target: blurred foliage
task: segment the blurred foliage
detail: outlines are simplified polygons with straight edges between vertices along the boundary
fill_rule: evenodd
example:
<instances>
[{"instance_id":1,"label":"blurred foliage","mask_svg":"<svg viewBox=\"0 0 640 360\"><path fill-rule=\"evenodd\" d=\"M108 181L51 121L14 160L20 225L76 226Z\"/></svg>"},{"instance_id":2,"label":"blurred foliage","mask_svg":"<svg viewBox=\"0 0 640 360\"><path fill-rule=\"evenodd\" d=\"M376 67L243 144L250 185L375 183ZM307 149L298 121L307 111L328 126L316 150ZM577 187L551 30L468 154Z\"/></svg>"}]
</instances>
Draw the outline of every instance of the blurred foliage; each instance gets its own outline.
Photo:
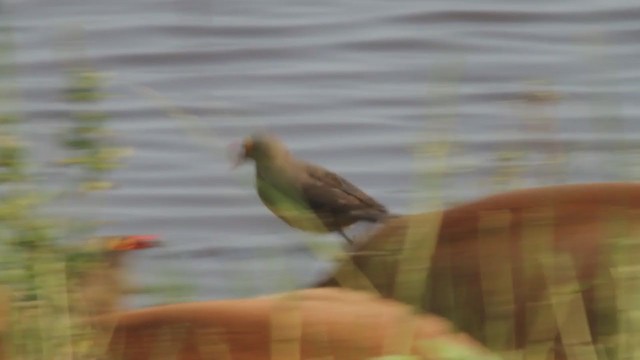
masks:
<instances>
[{"instance_id":1,"label":"blurred foliage","mask_svg":"<svg viewBox=\"0 0 640 360\"><path fill-rule=\"evenodd\" d=\"M11 309L2 309L3 314L8 317L0 329L4 342L4 349L10 358L25 359L82 359L91 357L90 353L79 353L74 346L74 333L89 333L90 329L74 320L69 297L68 277L73 274L68 270L82 272L84 268L76 256L71 255L68 249L58 244L65 232L60 223L50 216L44 215L40 208L56 198L42 191L29 175L29 159L24 145L17 135L22 116L14 114L0 114L0 267L0 289L4 298L2 305ZM98 131L79 122L90 123L95 127L100 126L104 117L90 117L101 120L88 122L84 116L74 119L78 124L69 135L70 142L65 145L85 150L85 171L89 173L92 179L98 179L113 167L112 157L105 157L101 147L103 140L96 135ZM96 100L96 96L78 96L78 89L91 93L99 84L96 77L81 73L72 79L76 101ZM11 86L9 73L4 73L2 86ZM2 69L8 69L11 64L10 59L2 58ZM109 161L109 166L94 164L100 161ZM4 47L8 46L6 37Z\"/></svg>"},{"instance_id":2,"label":"blurred foliage","mask_svg":"<svg viewBox=\"0 0 640 360\"><path fill-rule=\"evenodd\" d=\"M87 66L70 66L68 70L68 87L62 91L71 109L69 116L70 125L61 138L61 144L72 155L58 163L79 168L81 176L79 184L69 181L73 190L59 192L45 191L30 173L32 163L24 143L18 135L24 115L13 113L3 113L4 109L15 108L19 99L15 96L11 40L8 28L4 28L0 42L0 117L0 338L2 342L0 358L23 359L97 359L102 349L95 346L96 332L83 322L83 314L77 309L86 305L77 302L77 281L87 272L106 261L103 248L70 247L65 244L70 240L78 240L92 236L98 226L87 221L65 220L57 218L43 209L64 195L81 195L87 192L110 189L114 185L105 178L108 173L119 166L122 157L131 153L129 149L116 147L113 143L114 134L106 129L107 114L98 110L98 101L104 98L103 85L104 77ZM174 289L165 290L162 294L175 293Z\"/></svg>"},{"instance_id":3,"label":"blurred foliage","mask_svg":"<svg viewBox=\"0 0 640 360\"><path fill-rule=\"evenodd\" d=\"M126 149L119 148L113 145L113 133L105 128L105 123L108 117L105 113L94 109L87 109L86 104L95 104L105 96L100 90L103 85L103 77L98 73L85 66L74 65L68 72L69 76L69 85L65 91L66 99L72 102L83 104L82 110L75 110L71 112L70 117L72 125L61 137L61 142L73 155L57 162L61 165L76 166L82 168L84 176L79 188L85 191L98 191L112 188L113 184L102 179L106 173L119 167L119 159L131 153Z\"/></svg>"}]
</instances>

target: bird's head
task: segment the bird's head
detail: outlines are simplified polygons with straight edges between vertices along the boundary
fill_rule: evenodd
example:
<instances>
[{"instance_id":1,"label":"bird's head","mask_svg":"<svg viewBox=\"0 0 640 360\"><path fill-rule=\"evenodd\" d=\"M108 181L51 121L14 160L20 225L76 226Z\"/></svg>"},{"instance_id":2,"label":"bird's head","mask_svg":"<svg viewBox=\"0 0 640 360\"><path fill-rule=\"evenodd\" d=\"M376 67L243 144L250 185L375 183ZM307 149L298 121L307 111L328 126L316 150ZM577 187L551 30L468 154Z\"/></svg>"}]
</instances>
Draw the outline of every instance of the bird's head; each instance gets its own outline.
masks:
<instances>
[{"instance_id":1,"label":"bird's head","mask_svg":"<svg viewBox=\"0 0 640 360\"><path fill-rule=\"evenodd\" d=\"M241 165L250 159L255 161L258 164L275 161L288 155L289 153L285 146L278 138L273 135L265 133L257 133L245 138L239 145L235 144L234 143L232 152L235 153L235 159L233 163L233 169Z\"/></svg>"}]
</instances>

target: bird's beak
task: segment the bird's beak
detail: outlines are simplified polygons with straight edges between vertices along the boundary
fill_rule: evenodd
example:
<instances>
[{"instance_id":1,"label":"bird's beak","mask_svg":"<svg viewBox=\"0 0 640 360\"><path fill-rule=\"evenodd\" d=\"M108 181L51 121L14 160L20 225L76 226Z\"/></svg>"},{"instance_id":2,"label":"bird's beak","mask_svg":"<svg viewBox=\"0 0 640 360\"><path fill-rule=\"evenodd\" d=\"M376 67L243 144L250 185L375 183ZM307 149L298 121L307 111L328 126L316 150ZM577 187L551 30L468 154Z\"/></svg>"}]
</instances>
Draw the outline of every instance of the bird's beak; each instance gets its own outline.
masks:
<instances>
[{"instance_id":1,"label":"bird's beak","mask_svg":"<svg viewBox=\"0 0 640 360\"><path fill-rule=\"evenodd\" d=\"M228 153L231 160L231 169L233 170L243 164L246 160L246 153L243 144L239 143L232 143L228 149Z\"/></svg>"}]
</instances>

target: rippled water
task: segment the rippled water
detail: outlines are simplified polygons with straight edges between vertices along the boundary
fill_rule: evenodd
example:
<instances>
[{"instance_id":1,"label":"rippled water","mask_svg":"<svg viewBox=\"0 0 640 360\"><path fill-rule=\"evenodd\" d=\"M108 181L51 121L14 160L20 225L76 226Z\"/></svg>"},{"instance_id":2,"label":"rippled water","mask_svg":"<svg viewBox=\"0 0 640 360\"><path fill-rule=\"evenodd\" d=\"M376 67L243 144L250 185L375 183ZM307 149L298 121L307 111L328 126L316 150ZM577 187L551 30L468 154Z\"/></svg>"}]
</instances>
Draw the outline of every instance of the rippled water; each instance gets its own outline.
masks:
<instances>
[{"instance_id":1,"label":"rippled water","mask_svg":"<svg viewBox=\"0 0 640 360\"><path fill-rule=\"evenodd\" d=\"M442 197L446 203L456 203L508 188L556 183L630 179L637 178L640 98L639 63L640 5L630 1L507 2L330 0L319 2L273 0L173 1L22 0L4 3L2 27L13 31L19 83L28 123L25 132L43 161L54 157L47 139L62 128L68 107L58 96L65 84L63 65L74 56L59 50L70 28L84 28L85 52L93 67L108 74L111 97L101 104L113 118L111 126L121 134L120 141L136 149L135 155L113 176L121 187L97 199L73 206L71 210L113 221L103 232L150 232L159 234L169 243L164 248L132 255L130 264L138 282L149 286L171 279L196 285L190 300L252 295L303 286L329 269L330 263L313 255L306 242L341 247L341 238L332 235L310 238L282 224L261 205L252 187L252 168L230 172L225 146L254 130L266 128L280 135L297 155L338 171L397 212L411 211L415 202ZM416 188L414 147L426 141L437 154L438 140L450 143L446 176L443 182ZM517 152L513 162L520 167L520 182L491 186L491 178L501 166L499 152ZM540 90L557 92L561 97L556 104L525 103L523 93ZM438 173L438 161L425 161L422 172ZM45 168L42 172L54 178L59 170ZM137 304L153 301L140 295ZM175 109L194 117L176 116ZM556 158L567 163L548 164Z\"/></svg>"}]
</instances>

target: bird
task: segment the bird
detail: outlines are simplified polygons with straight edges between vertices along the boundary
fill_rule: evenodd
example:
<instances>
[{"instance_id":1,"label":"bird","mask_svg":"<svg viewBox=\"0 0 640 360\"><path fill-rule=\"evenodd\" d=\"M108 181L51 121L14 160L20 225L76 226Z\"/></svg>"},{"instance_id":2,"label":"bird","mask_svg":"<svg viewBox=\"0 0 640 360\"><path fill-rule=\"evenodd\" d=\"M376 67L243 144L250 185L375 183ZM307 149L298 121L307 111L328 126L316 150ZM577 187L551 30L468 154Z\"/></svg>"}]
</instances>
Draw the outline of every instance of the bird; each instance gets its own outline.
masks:
<instances>
[{"instance_id":1,"label":"bird","mask_svg":"<svg viewBox=\"0 0 640 360\"><path fill-rule=\"evenodd\" d=\"M296 158L279 138L269 133L255 133L243 139L231 168L236 168L249 160L253 160L255 164L256 188L259 198L270 211L290 226L307 232L320 233L338 232L349 244L353 244L352 239L343 231L347 227L359 221L377 223L395 215L390 214L387 208L347 180L326 168ZM232 147L238 147L236 142Z\"/></svg>"}]
</instances>

